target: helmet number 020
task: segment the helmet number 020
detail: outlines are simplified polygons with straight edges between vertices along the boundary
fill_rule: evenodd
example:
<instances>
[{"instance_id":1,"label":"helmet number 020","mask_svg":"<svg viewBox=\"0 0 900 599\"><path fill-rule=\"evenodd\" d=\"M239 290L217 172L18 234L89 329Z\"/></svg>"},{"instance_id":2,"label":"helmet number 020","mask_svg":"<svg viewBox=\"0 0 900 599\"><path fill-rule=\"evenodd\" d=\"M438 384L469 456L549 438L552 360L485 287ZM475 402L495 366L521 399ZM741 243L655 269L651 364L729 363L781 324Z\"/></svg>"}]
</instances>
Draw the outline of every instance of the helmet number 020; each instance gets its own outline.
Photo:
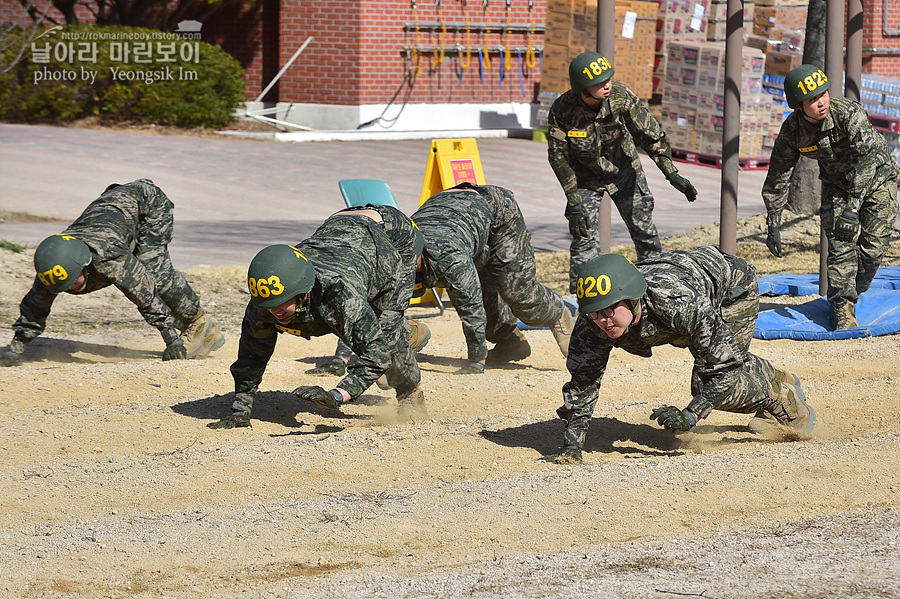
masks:
<instances>
[{"instance_id":1,"label":"helmet number 020","mask_svg":"<svg viewBox=\"0 0 900 599\"><path fill-rule=\"evenodd\" d=\"M611 291L611 281L608 275L604 274L596 278L594 277L579 277L577 281L576 292L578 298L595 297L598 295L605 296Z\"/></svg>"},{"instance_id":2,"label":"helmet number 020","mask_svg":"<svg viewBox=\"0 0 900 599\"><path fill-rule=\"evenodd\" d=\"M813 92L829 80L827 77L820 69L796 83L802 95L805 95Z\"/></svg>"},{"instance_id":3,"label":"helmet number 020","mask_svg":"<svg viewBox=\"0 0 900 599\"><path fill-rule=\"evenodd\" d=\"M595 76L600 76L605 71L612 68L608 60L604 57L600 57L599 59L591 62L588 66L584 68L582 72L586 74L590 80L593 80Z\"/></svg>"},{"instance_id":4,"label":"helmet number 020","mask_svg":"<svg viewBox=\"0 0 900 599\"><path fill-rule=\"evenodd\" d=\"M267 278L262 278L256 279L252 278L248 278L248 286L250 294L254 297L267 298L271 296L277 296L283 293L285 288L277 275L273 275Z\"/></svg>"},{"instance_id":5,"label":"helmet number 020","mask_svg":"<svg viewBox=\"0 0 900 599\"><path fill-rule=\"evenodd\" d=\"M65 268L60 265L55 265L52 269L42 272L37 273L37 275L42 284L46 286L50 286L55 284L59 281L63 281L68 278L68 274Z\"/></svg>"}]
</instances>

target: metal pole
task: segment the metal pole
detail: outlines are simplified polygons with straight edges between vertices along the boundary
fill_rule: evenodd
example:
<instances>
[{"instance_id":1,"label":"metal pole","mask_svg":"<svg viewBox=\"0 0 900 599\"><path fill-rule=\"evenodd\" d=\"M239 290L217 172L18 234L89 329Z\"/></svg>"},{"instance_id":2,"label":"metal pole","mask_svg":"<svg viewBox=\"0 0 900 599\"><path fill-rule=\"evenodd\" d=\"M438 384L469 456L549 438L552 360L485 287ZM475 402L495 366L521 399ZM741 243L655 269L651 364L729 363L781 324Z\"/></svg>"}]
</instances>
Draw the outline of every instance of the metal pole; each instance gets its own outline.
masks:
<instances>
[{"instance_id":1,"label":"metal pole","mask_svg":"<svg viewBox=\"0 0 900 599\"><path fill-rule=\"evenodd\" d=\"M724 109L720 214L720 234L719 247L721 251L732 254L736 253L736 231L739 164L740 122L740 89L743 55L743 2L739 0L728 0L727 5L724 102Z\"/></svg>"},{"instance_id":2,"label":"metal pole","mask_svg":"<svg viewBox=\"0 0 900 599\"><path fill-rule=\"evenodd\" d=\"M844 13L845 3L834 0L826 3L826 35L825 72L831 83L829 94L834 97L843 95L842 83L843 73ZM820 250L819 273L819 295L826 296L828 288L827 271L828 239L820 223Z\"/></svg>"},{"instance_id":3,"label":"metal pole","mask_svg":"<svg viewBox=\"0 0 900 599\"><path fill-rule=\"evenodd\" d=\"M846 74L845 89L845 97L859 101L861 97L860 93L861 85L862 51L864 21L862 0L848 0L847 33L845 67Z\"/></svg>"},{"instance_id":4,"label":"metal pole","mask_svg":"<svg viewBox=\"0 0 900 599\"><path fill-rule=\"evenodd\" d=\"M615 0L599 0L597 16L597 51L608 59L611 64L615 65ZM600 246L601 252L605 254L610 252L611 242L611 209L612 201L609 194L604 194L600 204L598 219Z\"/></svg>"},{"instance_id":5,"label":"metal pole","mask_svg":"<svg viewBox=\"0 0 900 599\"><path fill-rule=\"evenodd\" d=\"M306 47L314 38L310 36L306 40L290 59L282 68L256 99L255 102L259 102L277 82L285 72L299 56Z\"/></svg>"}]
</instances>

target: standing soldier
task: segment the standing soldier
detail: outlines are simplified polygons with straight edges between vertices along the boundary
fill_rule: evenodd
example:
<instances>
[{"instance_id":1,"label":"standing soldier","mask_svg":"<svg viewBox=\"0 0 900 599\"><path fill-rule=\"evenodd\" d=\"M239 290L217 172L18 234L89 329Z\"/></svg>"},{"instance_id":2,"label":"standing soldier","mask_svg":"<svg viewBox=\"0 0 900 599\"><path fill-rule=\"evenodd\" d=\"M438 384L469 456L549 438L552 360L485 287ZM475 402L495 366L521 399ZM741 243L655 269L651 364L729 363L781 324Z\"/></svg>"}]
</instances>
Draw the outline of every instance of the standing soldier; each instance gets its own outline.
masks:
<instances>
[{"instance_id":1,"label":"standing soldier","mask_svg":"<svg viewBox=\"0 0 900 599\"><path fill-rule=\"evenodd\" d=\"M567 366L572 378L563 387L564 405L556 411L566 424L562 452L544 458L557 463L581 463L581 452L611 351L615 346L635 355L649 357L653 347L666 344L689 349L695 360L690 383L692 399L684 410L670 405L654 409L650 417L670 431L687 431L714 409L738 413L756 413L747 426L755 433L765 433L781 424L789 434L807 436L813 431L816 415L807 403L798 378L771 365L767 360L748 352L758 313L759 291L754 267L742 259L721 252L712 245L689 251L662 251L636 266L619 254L605 254L584 264L576 285L580 316L573 332Z\"/></svg>"},{"instance_id":2,"label":"standing soldier","mask_svg":"<svg viewBox=\"0 0 900 599\"><path fill-rule=\"evenodd\" d=\"M767 247L776 258L783 255L780 232L782 213L788 198L791 173L801 155L817 161L822 188L820 218L828 243L827 266L828 285L827 296L830 306L832 326L835 330L856 328L855 304L859 296L868 289L890 245L892 227L898 214L897 179L900 172L884 137L874 129L864 108L858 102L840 97L831 99L828 90L832 84L820 68L810 64L804 64L791 71L785 78L785 94L790 108L794 109L782 125L774 146L762 196L767 209Z\"/></svg>"},{"instance_id":3,"label":"standing soldier","mask_svg":"<svg viewBox=\"0 0 900 599\"><path fill-rule=\"evenodd\" d=\"M570 293L574 293L578 270L582 264L600 254L598 223L599 206L604 192L609 194L630 233L639 261L662 249L656 227L652 220L654 200L645 178L637 148L642 148L654 161L670 183L692 203L697 197L697 191L690 182L679 174L672 160L669 142L660 125L636 95L626 85L613 81L614 69L605 57L595 52L585 52L573 59L569 67L571 90L563 94L553 103L548 116L548 159L567 197L566 215L572 239L570 250Z\"/></svg>"},{"instance_id":4,"label":"standing soldier","mask_svg":"<svg viewBox=\"0 0 900 599\"><path fill-rule=\"evenodd\" d=\"M494 364L524 359L530 355L530 346L517 326L516 317L531 326L548 326L565 356L573 325L571 313L559 295L537 281L535 260L530 235L512 191L496 186L480 186L464 183L430 197L412 217L425 238L425 247L417 267L416 294L421 295L426 289L437 286L445 288L461 320L467 346L468 362L457 374L483 374L485 363ZM495 342L494 348L487 350L486 341Z\"/></svg>"},{"instance_id":5,"label":"standing soldier","mask_svg":"<svg viewBox=\"0 0 900 599\"><path fill-rule=\"evenodd\" d=\"M384 230L392 226L404 232L410 255L414 252L415 234L410 219L394 208L386 207L378 211L368 208L338 212L327 219L312 236L296 245L272 245L258 252L248 268L248 286L251 298L244 315L237 359L231 366L235 392L231 415L209 424L210 428L250 427L250 414L259 385L280 333L287 333L307 338L334 333L357 354L358 358L335 388L327 390L319 386L299 386L294 394L321 407L335 409L359 396L385 372L388 384L396 390L402 411L410 411L410 417L423 410L424 396L419 387L420 371L404 330L404 313L412 293L415 263L412 259L403 259Z\"/></svg>"},{"instance_id":6,"label":"standing soldier","mask_svg":"<svg viewBox=\"0 0 900 599\"><path fill-rule=\"evenodd\" d=\"M182 274L173 267L167 248L173 237L173 203L151 180L141 179L130 183L110 185L64 232L44 239L36 250L34 260L36 275L32 287L20 304L20 317L13 325L14 337L9 346L0 352L0 366L18 365L25 345L43 332L55 298L60 293L87 294L114 284L136 306L146 322L159 330L166 345L162 360L203 358L224 344L225 338L216 325L200 306L199 299ZM176 317L185 326L180 336L176 327Z\"/></svg>"}]
</instances>

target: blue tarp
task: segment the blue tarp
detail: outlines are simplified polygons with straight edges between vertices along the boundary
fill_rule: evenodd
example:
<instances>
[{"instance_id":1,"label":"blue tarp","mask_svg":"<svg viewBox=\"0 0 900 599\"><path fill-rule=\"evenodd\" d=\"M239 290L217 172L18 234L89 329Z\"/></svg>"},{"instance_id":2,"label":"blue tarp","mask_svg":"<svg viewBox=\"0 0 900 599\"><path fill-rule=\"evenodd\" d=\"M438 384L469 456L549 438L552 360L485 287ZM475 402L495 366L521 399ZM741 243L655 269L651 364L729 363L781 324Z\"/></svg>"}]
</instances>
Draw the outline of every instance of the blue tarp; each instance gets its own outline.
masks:
<instances>
[{"instance_id":1,"label":"blue tarp","mask_svg":"<svg viewBox=\"0 0 900 599\"><path fill-rule=\"evenodd\" d=\"M835 331L831 330L829 304L825 298L819 298L803 304L762 311L759 315L753 337L760 339L827 340L837 340L900 333L900 291L892 289L871 289L861 295L856 305L855 312L859 327L852 329Z\"/></svg>"},{"instance_id":2,"label":"blue tarp","mask_svg":"<svg viewBox=\"0 0 900 599\"><path fill-rule=\"evenodd\" d=\"M753 337L761 339L836 340L900 333L900 266L880 267L869 290L860 296L855 308L859 328L836 331L831 331L829 306L826 299L820 298L800 305L760 311ZM819 274L778 274L759 277L760 295L783 295L803 296L819 294Z\"/></svg>"}]
</instances>

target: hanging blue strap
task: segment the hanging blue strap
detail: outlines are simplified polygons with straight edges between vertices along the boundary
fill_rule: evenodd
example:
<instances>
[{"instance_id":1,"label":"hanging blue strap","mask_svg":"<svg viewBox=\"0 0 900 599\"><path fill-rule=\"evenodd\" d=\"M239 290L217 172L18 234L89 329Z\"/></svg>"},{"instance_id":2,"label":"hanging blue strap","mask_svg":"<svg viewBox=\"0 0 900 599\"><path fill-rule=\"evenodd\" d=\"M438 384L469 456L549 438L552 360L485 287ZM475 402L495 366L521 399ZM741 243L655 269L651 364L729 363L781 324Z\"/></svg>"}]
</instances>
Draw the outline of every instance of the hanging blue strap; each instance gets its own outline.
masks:
<instances>
[{"instance_id":1,"label":"hanging blue strap","mask_svg":"<svg viewBox=\"0 0 900 599\"><path fill-rule=\"evenodd\" d=\"M480 47L478 51L479 61L479 68L480 80L481 84L484 84L484 72L483 57L482 50Z\"/></svg>"},{"instance_id":2,"label":"hanging blue strap","mask_svg":"<svg viewBox=\"0 0 900 599\"><path fill-rule=\"evenodd\" d=\"M498 89L503 87L502 86L504 78L504 64L503 55L501 54L497 61L499 65L499 76Z\"/></svg>"}]
</instances>

